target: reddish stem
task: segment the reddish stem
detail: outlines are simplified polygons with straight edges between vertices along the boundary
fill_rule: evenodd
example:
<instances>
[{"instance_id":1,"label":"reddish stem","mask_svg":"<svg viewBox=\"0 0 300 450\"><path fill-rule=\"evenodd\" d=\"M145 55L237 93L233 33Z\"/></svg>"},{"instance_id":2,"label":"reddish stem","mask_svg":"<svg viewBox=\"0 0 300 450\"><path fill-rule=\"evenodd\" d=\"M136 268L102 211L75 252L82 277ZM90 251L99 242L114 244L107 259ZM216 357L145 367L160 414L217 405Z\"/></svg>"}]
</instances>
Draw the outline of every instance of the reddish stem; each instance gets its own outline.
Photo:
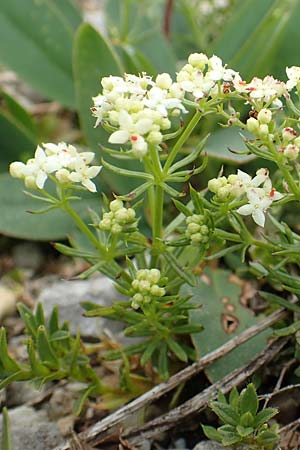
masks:
<instances>
[{"instance_id":1,"label":"reddish stem","mask_svg":"<svg viewBox=\"0 0 300 450\"><path fill-rule=\"evenodd\" d=\"M173 8L173 0L167 0L166 3L164 16L163 25L163 32L166 38L168 39L170 38L170 34L171 20Z\"/></svg>"}]
</instances>

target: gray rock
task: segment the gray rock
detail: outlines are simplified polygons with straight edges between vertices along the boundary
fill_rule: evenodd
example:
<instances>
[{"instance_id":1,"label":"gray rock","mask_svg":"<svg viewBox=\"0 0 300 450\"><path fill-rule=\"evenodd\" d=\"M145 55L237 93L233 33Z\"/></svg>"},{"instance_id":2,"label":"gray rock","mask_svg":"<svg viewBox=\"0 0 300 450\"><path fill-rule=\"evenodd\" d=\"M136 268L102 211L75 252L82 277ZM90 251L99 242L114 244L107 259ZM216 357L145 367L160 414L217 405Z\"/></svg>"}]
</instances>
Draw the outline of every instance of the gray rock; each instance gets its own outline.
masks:
<instances>
[{"instance_id":1,"label":"gray rock","mask_svg":"<svg viewBox=\"0 0 300 450\"><path fill-rule=\"evenodd\" d=\"M27 406L23 406L9 410L10 427L13 443L13 450L51 450L56 446L61 445L63 441L58 428L54 422L50 422L45 411L36 411L32 408ZM0 432L2 435L2 418L1 416L0 427Z\"/></svg>"},{"instance_id":2,"label":"gray rock","mask_svg":"<svg viewBox=\"0 0 300 450\"><path fill-rule=\"evenodd\" d=\"M228 450L231 448L229 447L225 447L218 443L214 441L201 441L192 449L195 450Z\"/></svg>"},{"instance_id":3,"label":"gray rock","mask_svg":"<svg viewBox=\"0 0 300 450\"><path fill-rule=\"evenodd\" d=\"M71 332L75 334L79 326L82 336L100 336L103 332L103 328L108 328L112 333L116 334L122 329L122 325L118 322L112 321L105 318L89 318L83 317L83 310L79 303L86 301L90 301L102 306L110 306L114 301L119 301L126 298L117 292L111 280L103 276L97 276L87 280L58 281L45 287L40 293L37 300L43 304L46 318L49 318L54 306L58 304L61 321L69 321Z\"/></svg>"}]
</instances>

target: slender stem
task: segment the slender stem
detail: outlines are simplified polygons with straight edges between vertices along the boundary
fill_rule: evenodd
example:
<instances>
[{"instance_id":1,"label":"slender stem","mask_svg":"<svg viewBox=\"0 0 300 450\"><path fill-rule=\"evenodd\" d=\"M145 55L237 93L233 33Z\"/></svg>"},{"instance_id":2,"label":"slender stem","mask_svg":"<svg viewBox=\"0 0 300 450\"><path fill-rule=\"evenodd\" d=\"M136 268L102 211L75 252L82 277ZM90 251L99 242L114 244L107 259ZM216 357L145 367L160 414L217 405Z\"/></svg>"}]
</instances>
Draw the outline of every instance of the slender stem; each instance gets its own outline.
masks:
<instances>
[{"instance_id":1,"label":"slender stem","mask_svg":"<svg viewBox=\"0 0 300 450\"><path fill-rule=\"evenodd\" d=\"M70 215L78 227L88 238L92 243L100 252L104 254L105 253L105 249L100 243L97 238L88 227L80 217L70 205L67 201L64 201L63 205L63 209Z\"/></svg>"},{"instance_id":2,"label":"slender stem","mask_svg":"<svg viewBox=\"0 0 300 450\"><path fill-rule=\"evenodd\" d=\"M168 172L168 170L171 166L178 153L191 134L197 124L201 118L203 113L200 111L198 109L187 126L181 135L171 151L166 161L163 169L163 173L166 175Z\"/></svg>"},{"instance_id":3,"label":"slender stem","mask_svg":"<svg viewBox=\"0 0 300 450\"><path fill-rule=\"evenodd\" d=\"M279 168L283 174L285 179L286 180L289 187L295 196L297 200L300 200L300 191L299 187L293 178L287 167L283 166L285 165L278 161L276 161L277 164Z\"/></svg>"}]
</instances>

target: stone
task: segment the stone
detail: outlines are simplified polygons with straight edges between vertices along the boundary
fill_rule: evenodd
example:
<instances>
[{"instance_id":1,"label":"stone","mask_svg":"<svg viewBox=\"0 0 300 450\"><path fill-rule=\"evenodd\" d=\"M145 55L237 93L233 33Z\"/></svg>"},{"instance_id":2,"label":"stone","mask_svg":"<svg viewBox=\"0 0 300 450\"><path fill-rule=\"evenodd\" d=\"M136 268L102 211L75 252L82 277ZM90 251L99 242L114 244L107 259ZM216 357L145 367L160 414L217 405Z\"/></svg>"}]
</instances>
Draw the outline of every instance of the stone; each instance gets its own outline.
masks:
<instances>
[{"instance_id":1,"label":"stone","mask_svg":"<svg viewBox=\"0 0 300 450\"><path fill-rule=\"evenodd\" d=\"M89 318L83 317L84 311L80 305L81 302L89 301L102 306L109 306L116 301L121 301L126 298L116 290L112 281L106 277L102 276L96 276L86 280L82 280L56 281L46 286L40 293L37 300L41 302L44 308L46 319L49 318L54 306L58 305L61 321L68 321L70 325L70 329L73 334L76 334L79 326L82 336L87 337L100 337L106 327L115 335L121 331L123 327L121 323L104 318Z\"/></svg>"},{"instance_id":2,"label":"stone","mask_svg":"<svg viewBox=\"0 0 300 450\"><path fill-rule=\"evenodd\" d=\"M14 450L50 450L63 443L63 439L59 431L58 427L54 422L50 422L45 411L37 411L33 408L28 406L21 406L14 409L10 409L8 412L10 421L10 429L12 437ZM0 426L0 433L2 436L2 417L1 415Z\"/></svg>"},{"instance_id":3,"label":"stone","mask_svg":"<svg viewBox=\"0 0 300 450\"><path fill-rule=\"evenodd\" d=\"M197 444L193 449L194 450L229 450L229 447L225 447L220 444L220 443L214 441L210 441L202 441Z\"/></svg>"},{"instance_id":4,"label":"stone","mask_svg":"<svg viewBox=\"0 0 300 450\"><path fill-rule=\"evenodd\" d=\"M0 284L0 322L5 317L14 313L16 308L17 294L16 292L2 284Z\"/></svg>"}]
</instances>

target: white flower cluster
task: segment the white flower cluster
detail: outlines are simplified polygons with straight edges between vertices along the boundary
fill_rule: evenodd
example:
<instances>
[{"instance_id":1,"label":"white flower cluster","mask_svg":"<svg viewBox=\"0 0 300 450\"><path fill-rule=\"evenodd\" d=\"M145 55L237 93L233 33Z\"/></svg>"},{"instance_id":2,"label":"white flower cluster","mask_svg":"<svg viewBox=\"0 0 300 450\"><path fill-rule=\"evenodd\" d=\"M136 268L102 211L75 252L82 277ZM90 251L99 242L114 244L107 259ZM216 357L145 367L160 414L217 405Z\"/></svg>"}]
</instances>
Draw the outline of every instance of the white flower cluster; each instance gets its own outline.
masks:
<instances>
[{"instance_id":1,"label":"white flower cluster","mask_svg":"<svg viewBox=\"0 0 300 450\"><path fill-rule=\"evenodd\" d=\"M132 287L134 292L132 296L132 302L131 304L132 308L137 309L144 303L150 303L153 297L156 298L162 297L166 294L165 288L160 286L163 280L162 279L160 270L156 269L142 269L137 271L136 276L132 283Z\"/></svg>"},{"instance_id":2,"label":"white flower cluster","mask_svg":"<svg viewBox=\"0 0 300 450\"><path fill-rule=\"evenodd\" d=\"M262 109L261 109L257 115L257 118L251 117L247 120L247 127L248 131L257 136L261 138L265 138L270 137L271 140L273 136L272 134L271 134L269 129L269 125L272 119L272 113L270 109L264 108Z\"/></svg>"},{"instance_id":3,"label":"white flower cluster","mask_svg":"<svg viewBox=\"0 0 300 450\"><path fill-rule=\"evenodd\" d=\"M118 199L111 201L109 207L111 212L104 213L102 219L99 224L99 228L106 231L110 231L113 234L117 234L122 232L126 226L132 224L135 220L135 213L134 209L130 208L125 208L122 201Z\"/></svg>"},{"instance_id":4,"label":"white flower cluster","mask_svg":"<svg viewBox=\"0 0 300 450\"><path fill-rule=\"evenodd\" d=\"M286 68L286 72L288 79L287 83L286 84L287 90L290 91L295 87L297 87L298 90L300 86L300 67L296 66L292 66L292 67L289 68L289 67Z\"/></svg>"},{"instance_id":5,"label":"white flower cluster","mask_svg":"<svg viewBox=\"0 0 300 450\"><path fill-rule=\"evenodd\" d=\"M278 99L282 96L287 93L287 88L285 83L276 79L272 76L267 76L262 79L255 77L248 83L246 81L242 80L240 76L236 75L233 81L233 85L236 92L242 94L246 93L248 96L250 101L254 102L257 109L262 108L264 103L271 104L276 107L282 107L282 102Z\"/></svg>"},{"instance_id":6,"label":"white flower cluster","mask_svg":"<svg viewBox=\"0 0 300 450\"><path fill-rule=\"evenodd\" d=\"M209 229L206 223L204 215L197 214L193 214L193 215L187 217L186 220L187 227L186 232L186 236L190 239L192 244L207 243L209 239Z\"/></svg>"},{"instance_id":7,"label":"white flower cluster","mask_svg":"<svg viewBox=\"0 0 300 450\"><path fill-rule=\"evenodd\" d=\"M195 101L197 101L205 97L214 96L218 95L221 89L223 91L222 82L232 82L236 76L239 76L238 73L231 69L227 69L220 58L214 55L210 59L204 53L194 53L189 56L188 63L177 73L177 81L180 87L185 91L189 93L193 96Z\"/></svg>"},{"instance_id":8,"label":"white flower cluster","mask_svg":"<svg viewBox=\"0 0 300 450\"><path fill-rule=\"evenodd\" d=\"M98 175L102 166L89 166L96 155L92 152L78 152L74 146L62 142L58 144L47 143L37 147L34 157L28 160L26 164L17 161L10 164L10 174L14 177L23 179L26 187L32 189L43 189L45 183L50 173L53 174L60 183L81 183L87 189L92 192L96 192L96 185L90 180Z\"/></svg>"},{"instance_id":9,"label":"white flower cluster","mask_svg":"<svg viewBox=\"0 0 300 450\"><path fill-rule=\"evenodd\" d=\"M280 199L284 196L272 187L271 181L269 177L269 173L267 169L262 168L257 171L254 178L239 169L236 174L229 175L229 178L224 177L216 178L209 181L208 188L211 192L215 193L217 198L220 200L227 201L246 195L248 203L238 208L237 212L242 215L251 215L255 223L263 227L265 223L265 211L271 206L272 202Z\"/></svg>"},{"instance_id":10,"label":"white flower cluster","mask_svg":"<svg viewBox=\"0 0 300 450\"><path fill-rule=\"evenodd\" d=\"M199 7L199 13L202 15L208 16L212 14L217 12L218 10L222 10L227 8L230 4L230 0L205 0L200 2Z\"/></svg>"},{"instance_id":11,"label":"white flower cluster","mask_svg":"<svg viewBox=\"0 0 300 450\"><path fill-rule=\"evenodd\" d=\"M170 116L187 112L182 103L184 92L177 83L174 83L168 73L158 74L154 82L151 77L144 74L137 76L130 74L125 74L124 78L114 76L104 77L101 81L103 89L102 93L93 98L94 105L91 109L93 115L97 118L95 126L98 126L100 122L105 121L114 130L110 136L108 141L113 144L122 144L131 145L132 152L137 158L142 159L147 153L149 144L157 145L161 144L163 137L162 131L170 129L171 125Z\"/></svg>"}]
</instances>

